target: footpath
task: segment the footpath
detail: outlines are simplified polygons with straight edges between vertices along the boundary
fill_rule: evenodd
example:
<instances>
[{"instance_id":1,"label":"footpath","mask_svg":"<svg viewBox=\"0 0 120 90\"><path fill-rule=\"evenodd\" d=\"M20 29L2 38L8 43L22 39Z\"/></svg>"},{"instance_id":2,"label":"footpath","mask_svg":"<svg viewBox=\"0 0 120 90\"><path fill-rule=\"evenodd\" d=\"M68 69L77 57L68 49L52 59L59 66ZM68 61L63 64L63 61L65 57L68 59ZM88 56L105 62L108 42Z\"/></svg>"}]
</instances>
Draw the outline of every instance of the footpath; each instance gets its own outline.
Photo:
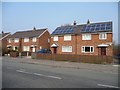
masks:
<instances>
[{"instance_id":1,"label":"footpath","mask_svg":"<svg viewBox=\"0 0 120 90\"><path fill-rule=\"evenodd\" d=\"M62 61L47 60L39 59L40 60L36 59L32 59L29 57L30 58L25 57L19 58L14 58L8 57L11 58L13 60L17 61L16 62L22 63L33 64L44 65L60 68L68 68L81 69L85 69L97 71L101 72L105 72L109 73L118 74L119 66L120 65L111 64L107 65L109 64L105 65L101 64L97 64L83 63L76 62Z\"/></svg>"}]
</instances>

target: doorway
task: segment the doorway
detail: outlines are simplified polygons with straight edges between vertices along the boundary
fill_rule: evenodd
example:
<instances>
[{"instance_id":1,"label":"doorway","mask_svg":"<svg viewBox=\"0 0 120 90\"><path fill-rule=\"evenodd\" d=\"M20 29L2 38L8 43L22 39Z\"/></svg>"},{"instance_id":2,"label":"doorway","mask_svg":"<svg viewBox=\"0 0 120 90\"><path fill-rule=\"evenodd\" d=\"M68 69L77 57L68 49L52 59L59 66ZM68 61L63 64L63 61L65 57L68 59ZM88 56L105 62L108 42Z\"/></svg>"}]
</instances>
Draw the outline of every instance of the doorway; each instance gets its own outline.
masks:
<instances>
[{"instance_id":1,"label":"doorway","mask_svg":"<svg viewBox=\"0 0 120 90\"><path fill-rule=\"evenodd\" d=\"M101 47L101 55L106 55L106 47Z\"/></svg>"},{"instance_id":2,"label":"doorway","mask_svg":"<svg viewBox=\"0 0 120 90\"><path fill-rule=\"evenodd\" d=\"M57 52L57 47L54 47L53 49L53 53L56 54Z\"/></svg>"}]
</instances>

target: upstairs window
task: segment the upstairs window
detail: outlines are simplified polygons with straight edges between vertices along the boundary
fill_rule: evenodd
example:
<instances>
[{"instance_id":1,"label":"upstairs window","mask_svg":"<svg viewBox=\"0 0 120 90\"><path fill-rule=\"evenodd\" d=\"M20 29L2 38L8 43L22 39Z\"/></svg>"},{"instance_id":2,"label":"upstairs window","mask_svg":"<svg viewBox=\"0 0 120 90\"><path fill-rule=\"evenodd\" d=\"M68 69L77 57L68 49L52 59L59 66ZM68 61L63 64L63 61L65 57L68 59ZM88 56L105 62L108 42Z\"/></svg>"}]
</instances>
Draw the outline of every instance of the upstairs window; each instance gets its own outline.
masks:
<instances>
[{"instance_id":1,"label":"upstairs window","mask_svg":"<svg viewBox=\"0 0 120 90\"><path fill-rule=\"evenodd\" d=\"M11 39L8 39L8 42L11 43Z\"/></svg>"},{"instance_id":2,"label":"upstairs window","mask_svg":"<svg viewBox=\"0 0 120 90\"><path fill-rule=\"evenodd\" d=\"M106 39L107 39L107 37L106 33L100 33L99 35L99 39L103 40Z\"/></svg>"},{"instance_id":3,"label":"upstairs window","mask_svg":"<svg viewBox=\"0 0 120 90\"><path fill-rule=\"evenodd\" d=\"M24 38L24 42L29 42L29 38Z\"/></svg>"},{"instance_id":4,"label":"upstairs window","mask_svg":"<svg viewBox=\"0 0 120 90\"><path fill-rule=\"evenodd\" d=\"M65 35L64 37L64 41L71 41L71 35Z\"/></svg>"},{"instance_id":5,"label":"upstairs window","mask_svg":"<svg viewBox=\"0 0 120 90\"><path fill-rule=\"evenodd\" d=\"M82 34L82 40L91 40L91 34Z\"/></svg>"},{"instance_id":6,"label":"upstairs window","mask_svg":"<svg viewBox=\"0 0 120 90\"><path fill-rule=\"evenodd\" d=\"M19 38L15 38L14 41L15 42L19 42Z\"/></svg>"},{"instance_id":7,"label":"upstairs window","mask_svg":"<svg viewBox=\"0 0 120 90\"><path fill-rule=\"evenodd\" d=\"M54 36L53 41L58 41L58 36Z\"/></svg>"},{"instance_id":8,"label":"upstairs window","mask_svg":"<svg viewBox=\"0 0 120 90\"><path fill-rule=\"evenodd\" d=\"M32 42L36 42L37 40L36 36L35 38L34 36L32 39Z\"/></svg>"}]
</instances>

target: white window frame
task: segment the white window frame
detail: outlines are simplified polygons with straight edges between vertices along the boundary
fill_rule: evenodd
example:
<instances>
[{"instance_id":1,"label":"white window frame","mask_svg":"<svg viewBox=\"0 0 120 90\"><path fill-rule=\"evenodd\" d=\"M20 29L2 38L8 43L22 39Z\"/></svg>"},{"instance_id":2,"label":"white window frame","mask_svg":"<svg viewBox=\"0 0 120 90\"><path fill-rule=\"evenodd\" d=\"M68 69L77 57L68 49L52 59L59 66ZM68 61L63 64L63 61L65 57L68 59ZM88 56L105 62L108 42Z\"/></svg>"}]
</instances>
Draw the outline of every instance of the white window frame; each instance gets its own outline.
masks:
<instances>
[{"instance_id":1,"label":"white window frame","mask_svg":"<svg viewBox=\"0 0 120 90\"><path fill-rule=\"evenodd\" d=\"M91 40L91 34L82 34L82 40ZM90 38L87 37L90 36Z\"/></svg>"},{"instance_id":2,"label":"white window frame","mask_svg":"<svg viewBox=\"0 0 120 90\"><path fill-rule=\"evenodd\" d=\"M62 52L72 52L72 46L62 46ZM65 48L68 47L67 49ZM67 50L68 49L70 50Z\"/></svg>"},{"instance_id":3,"label":"white window frame","mask_svg":"<svg viewBox=\"0 0 120 90\"><path fill-rule=\"evenodd\" d=\"M29 42L29 38L24 38L24 42Z\"/></svg>"},{"instance_id":4,"label":"white window frame","mask_svg":"<svg viewBox=\"0 0 120 90\"><path fill-rule=\"evenodd\" d=\"M48 37L48 43L50 43L50 39Z\"/></svg>"},{"instance_id":5,"label":"white window frame","mask_svg":"<svg viewBox=\"0 0 120 90\"><path fill-rule=\"evenodd\" d=\"M53 41L58 41L58 36L54 36L53 39Z\"/></svg>"},{"instance_id":6,"label":"white window frame","mask_svg":"<svg viewBox=\"0 0 120 90\"><path fill-rule=\"evenodd\" d=\"M35 38L34 36L32 39L32 42L36 42L37 40L36 36Z\"/></svg>"},{"instance_id":7,"label":"white window frame","mask_svg":"<svg viewBox=\"0 0 120 90\"><path fill-rule=\"evenodd\" d=\"M94 53L94 46L82 46L81 48L81 52L86 53ZM90 52L85 52L85 47L90 47ZM93 51L91 51L91 48L93 48Z\"/></svg>"},{"instance_id":8,"label":"white window frame","mask_svg":"<svg viewBox=\"0 0 120 90\"><path fill-rule=\"evenodd\" d=\"M9 37L8 42L11 43L11 38L10 39Z\"/></svg>"},{"instance_id":9,"label":"white window frame","mask_svg":"<svg viewBox=\"0 0 120 90\"><path fill-rule=\"evenodd\" d=\"M23 46L23 51L30 51L30 46Z\"/></svg>"},{"instance_id":10,"label":"white window frame","mask_svg":"<svg viewBox=\"0 0 120 90\"><path fill-rule=\"evenodd\" d=\"M71 41L71 37L72 39L71 35L64 35L64 41Z\"/></svg>"},{"instance_id":11,"label":"white window frame","mask_svg":"<svg viewBox=\"0 0 120 90\"><path fill-rule=\"evenodd\" d=\"M16 43L20 42L19 41L19 38L15 38L14 41Z\"/></svg>"},{"instance_id":12,"label":"white window frame","mask_svg":"<svg viewBox=\"0 0 120 90\"><path fill-rule=\"evenodd\" d=\"M108 39L107 38L107 34L105 33L100 33L99 35L99 39L102 40ZM101 38L101 36L102 36L102 37ZM105 37L104 38L104 36L105 36Z\"/></svg>"}]
</instances>

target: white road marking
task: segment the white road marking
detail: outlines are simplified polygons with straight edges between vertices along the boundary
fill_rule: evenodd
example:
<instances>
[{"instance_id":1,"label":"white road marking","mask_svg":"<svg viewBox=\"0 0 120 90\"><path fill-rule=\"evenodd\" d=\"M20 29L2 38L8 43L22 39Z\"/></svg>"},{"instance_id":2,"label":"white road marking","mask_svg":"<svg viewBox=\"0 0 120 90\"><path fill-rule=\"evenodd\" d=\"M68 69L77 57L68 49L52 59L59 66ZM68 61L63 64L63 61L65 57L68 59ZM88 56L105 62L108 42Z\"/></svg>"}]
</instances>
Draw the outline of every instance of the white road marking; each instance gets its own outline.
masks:
<instances>
[{"instance_id":1,"label":"white road marking","mask_svg":"<svg viewBox=\"0 0 120 90\"><path fill-rule=\"evenodd\" d=\"M40 76L52 78L56 79L60 79L58 80L63 79L59 77L46 75L38 73L33 73L25 71L24 69L19 69L21 70L16 70L17 72L29 74Z\"/></svg>"},{"instance_id":2,"label":"white road marking","mask_svg":"<svg viewBox=\"0 0 120 90\"><path fill-rule=\"evenodd\" d=\"M32 74L32 73L21 70L15 70L18 72L23 73Z\"/></svg>"},{"instance_id":3,"label":"white road marking","mask_svg":"<svg viewBox=\"0 0 120 90\"><path fill-rule=\"evenodd\" d=\"M114 65L112 66L118 67L120 65Z\"/></svg>"},{"instance_id":4,"label":"white road marking","mask_svg":"<svg viewBox=\"0 0 120 90\"><path fill-rule=\"evenodd\" d=\"M99 86L107 87L112 88L120 88L120 87L108 85L100 84L96 84Z\"/></svg>"},{"instance_id":5,"label":"white road marking","mask_svg":"<svg viewBox=\"0 0 120 90\"><path fill-rule=\"evenodd\" d=\"M34 75L42 76L52 78L58 79L62 79L62 78L54 76L50 76L37 73L34 73Z\"/></svg>"}]
</instances>

